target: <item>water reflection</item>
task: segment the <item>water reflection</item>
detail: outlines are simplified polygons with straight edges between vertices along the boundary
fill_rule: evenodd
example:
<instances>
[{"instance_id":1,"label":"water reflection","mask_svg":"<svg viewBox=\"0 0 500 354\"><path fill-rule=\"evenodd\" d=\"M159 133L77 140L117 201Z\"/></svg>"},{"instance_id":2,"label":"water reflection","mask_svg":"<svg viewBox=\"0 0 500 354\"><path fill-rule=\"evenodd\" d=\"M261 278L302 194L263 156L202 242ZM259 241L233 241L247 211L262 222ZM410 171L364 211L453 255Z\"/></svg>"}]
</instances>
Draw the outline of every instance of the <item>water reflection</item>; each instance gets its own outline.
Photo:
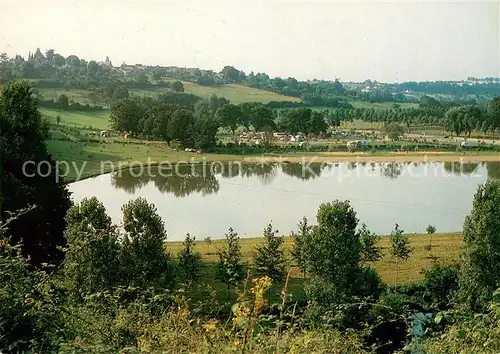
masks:
<instances>
[{"instance_id":1,"label":"water reflection","mask_svg":"<svg viewBox=\"0 0 500 354\"><path fill-rule=\"evenodd\" d=\"M251 177L255 176L264 184L270 184L275 178L277 174L277 164L241 164L241 177Z\"/></svg>"},{"instance_id":2,"label":"water reflection","mask_svg":"<svg viewBox=\"0 0 500 354\"><path fill-rule=\"evenodd\" d=\"M477 171L480 165L479 163L473 163L449 162L445 162L443 165L445 171L449 173L453 173L458 175L463 174L468 175L472 174Z\"/></svg>"},{"instance_id":3,"label":"water reflection","mask_svg":"<svg viewBox=\"0 0 500 354\"><path fill-rule=\"evenodd\" d=\"M403 172L403 164L395 162L391 162L393 163L382 164L381 167L381 172L382 176L387 177L390 179L395 179L399 177Z\"/></svg>"},{"instance_id":4,"label":"water reflection","mask_svg":"<svg viewBox=\"0 0 500 354\"><path fill-rule=\"evenodd\" d=\"M281 168L282 172L289 176L295 177L302 180L308 180L313 179L319 177L324 169L328 164L316 163L307 164L289 163L282 163Z\"/></svg>"},{"instance_id":5,"label":"water reflection","mask_svg":"<svg viewBox=\"0 0 500 354\"><path fill-rule=\"evenodd\" d=\"M219 182L215 174L217 167L215 166L209 168L201 165L197 166L195 165L189 166L178 166L174 169L163 170L154 168L150 173L139 173L139 171L131 169L125 169L116 173L111 176L111 183L116 188L124 190L131 194L151 182L155 185L158 190L163 193L170 193L178 197L185 197L195 192L204 195L215 193L219 191Z\"/></svg>"},{"instance_id":6,"label":"water reflection","mask_svg":"<svg viewBox=\"0 0 500 354\"><path fill-rule=\"evenodd\" d=\"M169 170L159 170L154 168L148 173L139 173L140 171L126 169L111 175L111 182L114 187L125 191L129 194L133 194L151 182L160 192L172 194L178 197L184 197L194 193L205 195L217 193L220 187L219 178L229 179L238 177L249 178L256 177L262 185L269 185L275 180L280 171L285 175L306 181L316 179L326 172L339 172L339 164L313 163L308 164L292 163L285 163L279 164L275 163L257 164L232 162L228 163L221 163L178 166ZM350 178L349 174L359 176L360 172L374 172L378 167L381 176L393 180L400 178L409 169L423 165L418 163L405 163L395 162L378 164L372 163L352 163L346 164L347 170L346 178ZM471 175L479 171L481 166L486 169L488 178L493 179L500 179L500 162L467 163L453 162L446 162L442 164L445 172L455 175Z\"/></svg>"},{"instance_id":7,"label":"water reflection","mask_svg":"<svg viewBox=\"0 0 500 354\"><path fill-rule=\"evenodd\" d=\"M443 165L445 172L452 173L458 175L471 175L478 172L480 166L485 167L487 171L487 175L489 179L500 179L500 162L496 161L494 162L486 162L480 163L468 162L464 163L460 162L445 162Z\"/></svg>"},{"instance_id":8,"label":"water reflection","mask_svg":"<svg viewBox=\"0 0 500 354\"><path fill-rule=\"evenodd\" d=\"M484 165L486 165L487 173L489 179L500 179L500 162L485 162Z\"/></svg>"}]
</instances>

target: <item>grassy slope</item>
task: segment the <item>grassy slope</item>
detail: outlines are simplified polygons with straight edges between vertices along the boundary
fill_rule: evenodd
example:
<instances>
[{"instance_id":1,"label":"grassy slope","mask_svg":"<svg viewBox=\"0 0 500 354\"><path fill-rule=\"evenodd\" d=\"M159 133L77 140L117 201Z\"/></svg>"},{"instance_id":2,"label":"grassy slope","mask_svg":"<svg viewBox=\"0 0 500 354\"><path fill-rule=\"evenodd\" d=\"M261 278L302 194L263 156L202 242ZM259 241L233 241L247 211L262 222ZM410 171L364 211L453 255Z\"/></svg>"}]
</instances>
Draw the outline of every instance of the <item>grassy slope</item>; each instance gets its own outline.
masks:
<instances>
[{"instance_id":1,"label":"grassy slope","mask_svg":"<svg viewBox=\"0 0 500 354\"><path fill-rule=\"evenodd\" d=\"M89 91L82 90L78 89L74 89L52 88L36 88L46 99L51 99L56 100L59 96L63 94L67 96L71 100L84 104L89 103L89 104L94 103L88 98Z\"/></svg>"},{"instance_id":2,"label":"grassy slope","mask_svg":"<svg viewBox=\"0 0 500 354\"><path fill-rule=\"evenodd\" d=\"M71 166L74 162L79 171L83 165L85 167L83 176L87 177L110 171L111 167L115 169L126 166L133 163L146 163L173 162L186 161L184 162L209 160L226 161L240 159L242 158L233 155L213 154L207 154L199 155L195 153L190 153L182 151L173 151L166 143L160 142L148 142L139 143L129 142L123 143L106 139L101 143L93 142L75 142L59 140L48 140L47 143L49 150L57 161L67 161ZM74 180L77 175L73 167L67 177L68 182ZM108 161L112 161L115 165L105 164ZM104 166L104 170L101 169L101 162ZM121 165L117 164L122 161Z\"/></svg>"},{"instance_id":3,"label":"grassy slope","mask_svg":"<svg viewBox=\"0 0 500 354\"><path fill-rule=\"evenodd\" d=\"M185 88L185 92L194 94L203 97L208 97L213 94L218 96L227 98L230 101L235 104L246 102L259 102L266 103L270 101L292 101L297 102L301 100L295 97L285 96L272 92L248 87L242 85L232 84L213 86L203 86L188 82L183 82Z\"/></svg>"},{"instance_id":4,"label":"grassy slope","mask_svg":"<svg viewBox=\"0 0 500 354\"><path fill-rule=\"evenodd\" d=\"M379 245L382 248L383 258L373 265L386 283L393 285L397 277L397 283L408 283L417 281L423 278L422 270L432 266L434 257L444 264L450 264L459 261L462 239L461 233L450 233L448 234L437 234L432 236L432 248L428 251L424 247L429 244L430 236L426 235L409 235L411 245L414 249L409 259L398 264L390 257L389 250L390 245L388 237L381 237ZM203 260L210 262L217 262L217 250L222 244L224 240L214 240L210 243L203 241L198 241L195 250L201 253ZM255 246L263 240L260 238L246 238L240 240L243 262L250 264ZM183 246L181 242L167 242L167 248L176 255ZM294 241L291 237L285 237L285 245L288 255ZM291 277L298 278L302 277L301 272L296 268L292 268Z\"/></svg>"},{"instance_id":5,"label":"grassy slope","mask_svg":"<svg viewBox=\"0 0 500 354\"><path fill-rule=\"evenodd\" d=\"M40 112L45 116L48 117L51 124L56 124L56 117L59 115L61 118L61 124L62 124L78 128L89 127L100 129L104 130L109 128L109 110L105 110L92 112L66 111L59 110L46 108L39 108Z\"/></svg>"},{"instance_id":6,"label":"grassy slope","mask_svg":"<svg viewBox=\"0 0 500 354\"><path fill-rule=\"evenodd\" d=\"M232 84L213 86L204 86L189 82L183 82L185 88L185 92L197 95L201 97L208 97L214 94L220 97L224 97L233 103L237 104L245 102L259 102L266 103L270 101L290 101L299 102L299 98L281 95L276 93L264 90L247 87L242 85ZM59 95L64 94L74 101L84 104L88 103L91 104L95 103L89 97L89 91L74 89L69 90L63 89L41 88L39 90L46 99L56 99ZM157 88L153 90L137 89L131 89L130 92L135 95L140 97L144 96L153 97L171 91L167 88Z\"/></svg>"}]
</instances>

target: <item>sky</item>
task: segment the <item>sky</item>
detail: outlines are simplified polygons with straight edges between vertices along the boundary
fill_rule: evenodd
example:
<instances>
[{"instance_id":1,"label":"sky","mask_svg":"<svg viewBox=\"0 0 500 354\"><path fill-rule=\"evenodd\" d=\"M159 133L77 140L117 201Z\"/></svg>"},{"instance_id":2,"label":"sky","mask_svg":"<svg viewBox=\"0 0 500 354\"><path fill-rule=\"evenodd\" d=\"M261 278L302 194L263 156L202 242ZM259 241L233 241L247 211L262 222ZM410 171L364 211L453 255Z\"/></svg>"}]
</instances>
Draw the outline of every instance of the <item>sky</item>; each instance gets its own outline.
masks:
<instances>
[{"instance_id":1,"label":"sky","mask_svg":"<svg viewBox=\"0 0 500 354\"><path fill-rule=\"evenodd\" d=\"M221 2L180 0L176 1L142 1L24 0L0 0L0 51L12 56L19 54L26 57L29 51L53 49L65 56L73 54L85 59L103 61L107 55L116 67L122 63L190 67L219 71L228 64L246 72L266 72L269 76L294 77L300 80L338 78L342 81L361 81L369 79L385 82L459 80L469 77L500 77L500 1L481 2L449 1L430 2L412 1L387 2L377 1L294 1L234 0Z\"/></svg>"}]
</instances>

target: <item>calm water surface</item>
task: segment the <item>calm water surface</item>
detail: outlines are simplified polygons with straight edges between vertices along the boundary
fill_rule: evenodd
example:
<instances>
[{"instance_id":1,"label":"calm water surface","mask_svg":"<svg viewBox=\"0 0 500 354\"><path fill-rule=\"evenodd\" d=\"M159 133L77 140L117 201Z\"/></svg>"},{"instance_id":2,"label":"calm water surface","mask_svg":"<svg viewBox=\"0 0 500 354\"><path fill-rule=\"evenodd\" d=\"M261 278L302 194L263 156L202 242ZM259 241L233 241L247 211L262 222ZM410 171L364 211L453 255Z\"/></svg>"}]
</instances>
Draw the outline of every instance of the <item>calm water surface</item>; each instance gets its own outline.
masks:
<instances>
[{"instance_id":1,"label":"calm water surface","mask_svg":"<svg viewBox=\"0 0 500 354\"><path fill-rule=\"evenodd\" d=\"M439 232L461 231L464 218L471 210L473 197L478 185L490 178L500 178L500 162L483 163L421 163L402 164L396 163L374 164L349 163L304 165L288 163L280 164L224 164L188 166L170 170L145 169L142 174L137 170L126 170L73 183L69 187L75 202L79 202L82 198L96 196L104 205L115 223L121 223L121 206L133 198L142 197L155 204L166 225L169 241L182 240L188 232L199 240L209 236L213 239L222 238L230 225L242 237L253 237L261 235L263 228L270 222L284 235L295 229L297 222L304 216L313 222L318 207L321 203L337 199L350 200L361 222L366 223L371 230L379 234L388 234L396 222L407 232L423 232L429 223L435 225Z\"/></svg>"}]
</instances>

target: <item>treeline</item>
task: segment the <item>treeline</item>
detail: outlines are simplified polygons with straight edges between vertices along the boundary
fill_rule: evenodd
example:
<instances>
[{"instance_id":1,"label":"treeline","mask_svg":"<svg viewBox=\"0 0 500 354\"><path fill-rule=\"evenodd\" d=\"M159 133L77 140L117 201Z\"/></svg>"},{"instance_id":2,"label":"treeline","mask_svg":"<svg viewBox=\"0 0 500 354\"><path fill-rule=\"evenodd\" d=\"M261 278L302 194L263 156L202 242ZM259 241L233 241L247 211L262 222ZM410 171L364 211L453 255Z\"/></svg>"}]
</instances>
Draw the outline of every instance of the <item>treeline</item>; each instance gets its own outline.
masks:
<instances>
[{"instance_id":1,"label":"treeline","mask_svg":"<svg viewBox=\"0 0 500 354\"><path fill-rule=\"evenodd\" d=\"M408 126L429 125L440 126L447 131L452 132L458 136L462 134L471 134L472 130L495 133L496 130L500 128L500 97L497 97L484 106L466 105L459 106L451 104L420 104L420 107L414 108L402 108L397 105L389 109L383 109L363 108L330 110L327 116L327 121L331 124L338 124L343 121L350 121L358 119L368 122L397 123Z\"/></svg>"},{"instance_id":2,"label":"treeline","mask_svg":"<svg viewBox=\"0 0 500 354\"><path fill-rule=\"evenodd\" d=\"M4 54L0 54L0 84L17 79L30 79L36 88L57 88L86 90L90 92L89 98L95 101L109 104L111 101L130 96L130 90L137 89L154 89L158 87L168 88L175 92L184 92L184 87L180 81L160 81L154 84L150 73L144 68L138 67L128 71L113 67L111 62L107 57L105 62L87 61L74 55L64 57L53 50L46 51L44 55L38 48L34 54L30 53L27 59L18 55L13 59Z\"/></svg>"},{"instance_id":3,"label":"treeline","mask_svg":"<svg viewBox=\"0 0 500 354\"><path fill-rule=\"evenodd\" d=\"M314 112L308 108L289 109L281 111L277 117L276 111L260 103L244 103L236 105L223 98L219 98L214 95L207 99L202 100L196 96L183 93L171 93L161 95L155 99L147 97L129 97L112 103L110 119L112 129L139 137L151 139L164 140L169 144L174 141L181 146L205 149L216 145L216 135L219 128L226 129L234 134L237 128L241 126L258 132L265 131L270 134L278 129L283 132L294 134L300 132L306 134L316 134L325 133L327 129L325 118L325 112Z\"/></svg>"},{"instance_id":4,"label":"treeline","mask_svg":"<svg viewBox=\"0 0 500 354\"><path fill-rule=\"evenodd\" d=\"M430 94L453 94L458 95L462 94L479 95L500 95L500 82L480 83L453 82L443 81L436 81L434 82L406 82L399 84L395 84L394 87L398 92L404 92L407 90L414 92L418 92Z\"/></svg>"},{"instance_id":5,"label":"treeline","mask_svg":"<svg viewBox=\"0 0 500 354\"><path fill-rule=\"evenodd\" d=\"M217 99L200 101L199 97L182 93L163 94L156 99L145 97L131 97L116 101L111 105L110 123L112 129L145 138L163 140L169 144L174 141L183 146L193 147L204 149L215 145L215 138L219 125L215 115L216 111L223 104L228 102L224 99Z\"/></svg>"}]
</instances>

